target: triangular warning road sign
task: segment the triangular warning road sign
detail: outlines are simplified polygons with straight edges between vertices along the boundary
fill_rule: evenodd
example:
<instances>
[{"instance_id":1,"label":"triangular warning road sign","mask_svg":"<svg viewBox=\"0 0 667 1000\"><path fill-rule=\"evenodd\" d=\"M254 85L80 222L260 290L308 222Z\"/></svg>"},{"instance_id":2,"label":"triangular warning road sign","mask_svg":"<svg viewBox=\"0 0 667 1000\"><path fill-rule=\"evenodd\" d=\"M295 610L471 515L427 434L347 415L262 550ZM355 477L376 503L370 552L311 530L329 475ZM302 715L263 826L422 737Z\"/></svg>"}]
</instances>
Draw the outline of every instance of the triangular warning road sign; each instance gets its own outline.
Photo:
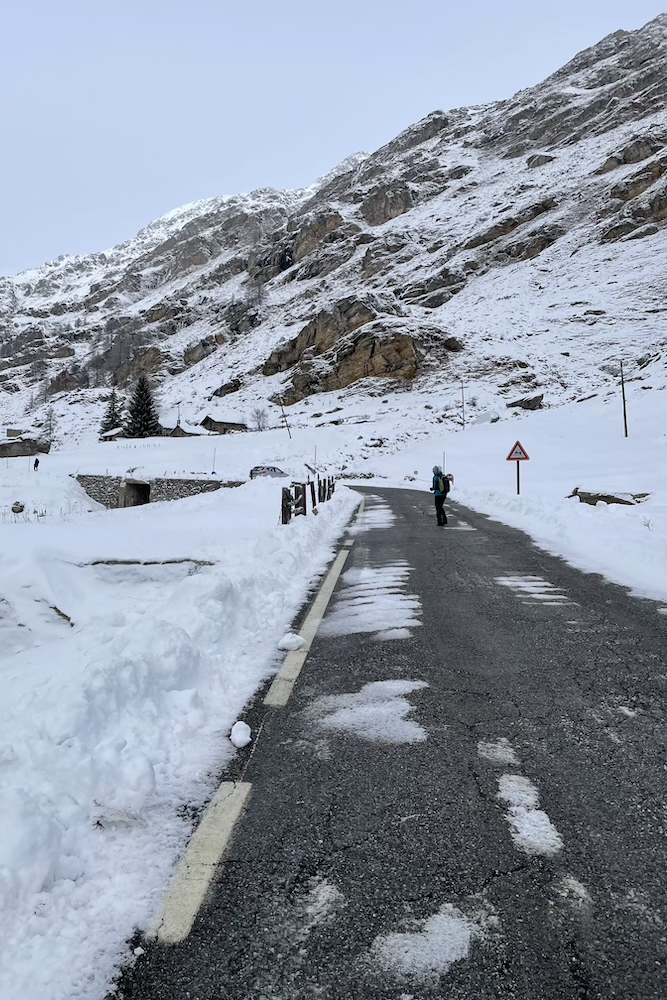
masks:
<instances>
[{"instance_id":1,"label":"triangular warning road sign","mask_svg":"<svg viewBox=\"0 0 667 1000\"><path fill-rule=\"evenodd\" d=\"M508 455L506 460L518 460L516 461L525 460L530 460L528 455L519 441L517 441Z\"/></svg>"}]
</instances>

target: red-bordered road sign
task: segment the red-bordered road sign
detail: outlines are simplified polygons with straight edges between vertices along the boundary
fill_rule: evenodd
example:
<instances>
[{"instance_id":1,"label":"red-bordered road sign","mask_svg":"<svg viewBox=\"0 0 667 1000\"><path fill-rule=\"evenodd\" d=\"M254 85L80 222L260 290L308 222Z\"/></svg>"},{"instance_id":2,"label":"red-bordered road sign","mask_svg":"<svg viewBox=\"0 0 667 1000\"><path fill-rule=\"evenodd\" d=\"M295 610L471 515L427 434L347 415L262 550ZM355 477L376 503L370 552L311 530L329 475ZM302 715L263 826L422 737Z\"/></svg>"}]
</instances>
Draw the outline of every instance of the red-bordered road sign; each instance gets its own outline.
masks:
<instances>
[{"instance_id":1,"label":"red-bordered road sign","mask_svg":"<svg viewBox=\"0 0 667 1000\"><path fill-rule=\"evenodd\" d=\"M506 460L508 461L517 460L515 461L529 460L529 456L519 441L517 441L511 450Z\"/></svg>"}]
</instances>

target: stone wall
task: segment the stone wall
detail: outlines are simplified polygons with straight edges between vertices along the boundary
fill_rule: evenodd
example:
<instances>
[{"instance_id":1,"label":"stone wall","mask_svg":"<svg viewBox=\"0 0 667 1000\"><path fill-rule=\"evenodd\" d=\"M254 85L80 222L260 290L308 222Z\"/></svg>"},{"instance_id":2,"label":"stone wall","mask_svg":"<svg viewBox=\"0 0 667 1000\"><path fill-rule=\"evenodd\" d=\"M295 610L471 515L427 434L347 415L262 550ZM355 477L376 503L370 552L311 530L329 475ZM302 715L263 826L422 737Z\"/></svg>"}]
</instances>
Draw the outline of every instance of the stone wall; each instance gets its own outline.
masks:
<instances>
[{"instance_id":1,"label":"stone wall","mask_svg":"<svg viewBox=\"0 0 667 1000\"><path fill-rule=\"evenodd\" d=\"M103 476L77 475L75 478L79 484L92 499L108 508L117 508L121 477Z\"/></svg>"},{"instance_id":2,"label":"stone wall","mask_svg":"<svg viewBox=\"0 0 667 1000\"><path fill-rule=\"evenodd\" d=\"M151 489L150 498L151 502L167 501L183 499L204 492L210 492L221 488L241 486L243 482L233 481L222 481L156 478L150 480ZM117 508L122 477L117 476L76 475L77 481L91 498L109 508Z\"/></svg>"},{"instance_id":3,"label":"stone wall","mask_svg":"<svg viewBox=\"0 0 667 1000\"><path fill-rule=\"evenodd\" d=\"M236 483L228 484L222 481L218 482L206 480L176 479L167 479L157 478L151 480L151 502L165 501L182 499L204 492L211 492L227 485L240 485Z\"/></svg>"}]
</instances>

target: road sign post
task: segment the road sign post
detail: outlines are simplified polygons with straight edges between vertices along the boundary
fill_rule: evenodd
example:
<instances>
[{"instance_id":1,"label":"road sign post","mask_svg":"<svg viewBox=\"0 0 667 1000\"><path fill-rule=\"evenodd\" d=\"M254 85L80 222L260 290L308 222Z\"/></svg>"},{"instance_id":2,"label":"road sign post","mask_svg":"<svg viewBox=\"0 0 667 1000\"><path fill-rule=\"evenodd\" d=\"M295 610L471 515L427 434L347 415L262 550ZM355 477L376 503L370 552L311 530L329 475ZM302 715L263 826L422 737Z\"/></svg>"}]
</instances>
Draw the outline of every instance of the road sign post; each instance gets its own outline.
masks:
<instances>
[{"instance_id":1,"label":"road sign post","mask_svg":"<svg viewBox=\"0 0 667 1000\"><path fill-rule=\"evenodd\" d=\"M509 461L516 461L517 493L517 495L520 495L520 461L529 460L529 456L518 440L511 450L506 460Z\"/></svg>"}]
</instances>

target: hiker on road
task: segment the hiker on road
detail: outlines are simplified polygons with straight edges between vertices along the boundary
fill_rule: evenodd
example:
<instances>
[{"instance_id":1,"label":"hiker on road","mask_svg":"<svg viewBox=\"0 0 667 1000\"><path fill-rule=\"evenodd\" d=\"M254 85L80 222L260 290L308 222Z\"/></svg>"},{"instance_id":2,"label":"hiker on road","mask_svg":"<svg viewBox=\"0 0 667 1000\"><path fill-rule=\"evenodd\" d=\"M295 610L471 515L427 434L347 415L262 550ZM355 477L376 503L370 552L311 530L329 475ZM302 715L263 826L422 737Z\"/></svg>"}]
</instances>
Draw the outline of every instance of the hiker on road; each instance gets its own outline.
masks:
<instances>
[{"instance_id":1,"label":"hiker on road","mask_svg":"<svg viewBox=\"0 0 667 1000\"><path fill-rule=\"evenodd\" d=\"M33 466L33 469L35 472L38 471L39 465L39 459L37 458L35 458Z\"/></svg>"},{"instance_id":2,"label":"hiker on road","mask_svg":"<svg viewBox=\"0 0 667 1000\"><path fill-rule=\"evenodd\" d=\"M450 489L450 481L448 476L444 475L442 468L437 465L433 467L433 484L429 491L434 492L437 521L437 526L444 526L448 523L444 507L445 499Z\"/></svg>"}]
</instances>

